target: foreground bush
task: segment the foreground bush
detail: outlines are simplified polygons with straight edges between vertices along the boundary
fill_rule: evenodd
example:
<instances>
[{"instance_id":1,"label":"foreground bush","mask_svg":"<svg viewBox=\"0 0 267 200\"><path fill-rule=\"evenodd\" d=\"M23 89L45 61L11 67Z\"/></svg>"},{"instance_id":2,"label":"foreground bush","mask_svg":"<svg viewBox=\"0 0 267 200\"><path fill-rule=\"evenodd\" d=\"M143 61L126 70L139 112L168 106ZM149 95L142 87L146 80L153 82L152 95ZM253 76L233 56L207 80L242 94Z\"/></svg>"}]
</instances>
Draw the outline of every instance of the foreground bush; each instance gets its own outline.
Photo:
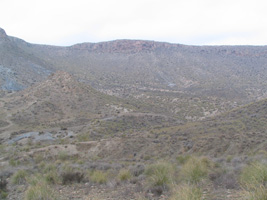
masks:
<instances>
[{"instance_id":1,"label":"foreground bush","mask_svg":"<svg viewBox=\"0 0 267 200\"><path fill-rule=\"evenodd\" d=\"M196 186L186 184L184 185L183 185L176 187L174 192L170 199L171 200L202 200L203 198L203 194L201 189L196 187Z\"/></svg>"},{"instance_id":2,"label":"foreground bush","mask_svg":"<svg viewBox=\"0 0 267 200\"><path fill-rule=\"evenodd\" d=\"M181 175L182 179L190 183L194 183L194 184L198 183L203 180L207 178L208 172L209 170L212 166L212 162L210 161L206 158L200 158L192 157L184 164L180 172L180 177Z\"/></svg>"},{"instance_id":3,"label":"foreground bush","mask_svg":"<svg viewBox=\"0 0 267 200\"><path fill-rule=\"evenodd\" d=\"M174 168L170 163L160 162L155 164L149 165L146 169L145 173L148 177L148 180L151 186L166 186L172 182L174 174Z\"/></svg>"},{"instance_id":4,"label":"foreground bush","mask_svg":"<svg viewBox=\"0 0 267 200\"><path fill-rule=\"evenodd\" d=\"M267 200L267 166L266 164L258 163L253 163L243 169L240 175L240 182L243 188L242 194L246 200Z\"/></svg>"},{"instance_id":5,"label":"foreground bush","mask_svg":"<svg viewBox=\"0 0 267 200\"><path fill-rule=\"evenodd\" d=\"M243 169L240 176L240 182L243 187L246 187L254 185L254 186L261 185L267 183L267 164L257 163L259 162L251 164Z\"/></svg>"},{"instance_id":6,"label":"foreground bush","mask_svg":"<svg viewBox=\"0 0 267 200\"><path fill-rule=\"evenodd\" d=\"M59 194L54 191L45 181L41 180L37 181L39 182L33 182L34 184L29 186L25 193L25 200L59 200Z\"/></svg>"}]
</instances>

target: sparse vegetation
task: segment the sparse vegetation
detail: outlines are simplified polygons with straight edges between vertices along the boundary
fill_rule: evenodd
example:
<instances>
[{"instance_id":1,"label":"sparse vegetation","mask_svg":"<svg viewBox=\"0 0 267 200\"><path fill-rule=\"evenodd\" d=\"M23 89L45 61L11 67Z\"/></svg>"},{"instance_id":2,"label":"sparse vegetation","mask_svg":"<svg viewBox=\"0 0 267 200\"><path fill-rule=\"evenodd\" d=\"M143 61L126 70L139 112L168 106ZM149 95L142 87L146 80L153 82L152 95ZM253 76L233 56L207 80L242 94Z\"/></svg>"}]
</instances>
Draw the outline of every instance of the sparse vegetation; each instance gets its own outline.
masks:
<instances>
[{"instance_id":1,"label":"sparse vegetation","mask_svg":"<svg viewBox=\"0 0 267 200\"><path fill-rule=\"evenodd\" d=\"M98 170L94 170L94 171L90 173L89 178L89 180L95 183L102 184L106 183L108 179L108 174L109 173Z\"/></svg>"},{"instance_id":2,"label":"sparse vegetation","mask_svg":"<svg viewBox=\"0 0 267 200\"><path fill-rule=\"evenodd\" d=\"M35 184L30 185L26 191L25 194L25 200L57 200L61 199L59 194L49 186L46 182L42 180L39 180L34 182Z\"/></svg>"},{"instance_id":3,"label":"sparse vegetation","mask_svg":"<svg viewBox=\"0 0 267 200\"><path fill-rule=\"evenodd\" d=\"M240 178L240 183L245 187L247 187L252 185L258 187L256 186L264 185L267 181L267 164L263 164L259 162L255 162L257 163L252 163L244 168L241 173Z\"/></svg>"},{"instance_id":4,"label":"sparse vegetation","mask_svg":"<svg viewBox=\"0 0 267 200\"><path fill-rule=\"evenodd\" d=\"M25 183L28 173L24 170L18 170L11 178L12 185L13 184L20 184Z\"/></svg>"},{"instance_id":5,"label":"sparse vegetation","mask_svg":"<svg viewBox=\"0 0 267 200\"><path fill-rule=\"evenodd\" d=\"M178 163L183 165L191 156L189 155L178 155L180 156L176 156L178 157L176 158L178 162Z\"/></svg>"},{"instance_id":6,"label":"sparse vegetation","mask_svg":"<svg viewBox=\"0 0 267 200\"><path fill-rule=\"evenodd\" d=\"M9 165L14 167L19 165L20 163L20 161L16 159L16 160L12 158L9 160Z\"/></svg>"},{"instance_id":7,"label":"sparse vegetation","mask_svg":"<svg viewBox=\"0 0 267 200\"><path fill-rule=\"evenodd\" d=\"M117 41L98 44L82 44L69 47L37 46L10 37L4 42L0 42L0 82L13 81L31 88L18 92L10 92L0 91L0 178L0 198L34 200L71 199L141 199L202 200L222 199L266 200L267 183L266 154L267 129L266 112L267 105L266 92L266 64L265 47L195 47L143 41ZM64 70L54 73L41 83L51 71ZM55 191L60 188L60 194ZM8 84L13 87L17 84ZM169 162L159 161L163 159Z\"/></svg>"},{"instance_id":8,"label":"sparse vegetation","mask_svg":"<svg viewBox=\"0 0 267 200\"><path fill-rule=\"evenodd\" d=\"M267 198L267 184L266 186L267 180L267 165L259 162L255 162L257 163L252 163L244 168L241 173L240 178L240 182L243 187L242 195L245 199L250 200L266 200Z\"/></svg>"},{"instance_id":9,"label":"sparse vegetation","mask_svg":"<svg viewBox=\"0 0 267 200\"><path fill-rule=\"evenodd\" d=\"M201 189L196 186L187 184L182 184L184 185L176 186L174 187L172 197L171 195L170 200L202 200L203 198L203 193Z\"/></svg>"}]
</instances>

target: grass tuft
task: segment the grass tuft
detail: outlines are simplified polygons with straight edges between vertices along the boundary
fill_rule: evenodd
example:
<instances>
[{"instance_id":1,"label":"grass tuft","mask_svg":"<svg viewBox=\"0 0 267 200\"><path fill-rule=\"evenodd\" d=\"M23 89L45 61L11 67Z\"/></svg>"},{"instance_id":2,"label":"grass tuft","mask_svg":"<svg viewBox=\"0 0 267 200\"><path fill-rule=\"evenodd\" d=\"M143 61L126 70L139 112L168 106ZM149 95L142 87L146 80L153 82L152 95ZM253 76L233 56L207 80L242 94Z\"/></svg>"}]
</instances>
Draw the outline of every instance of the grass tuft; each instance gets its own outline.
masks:
<instances>
[{"instance_id":1,"label":"grass tuft","mask_svg":"<svg viewBox=\"0 0 267 200\"><path fill-rule=\"evenodd\" d=\"M193 185L183 184L185 185L178 186L175 190L173 194L170 198L170 200L202 200L203 198L203 193L201 189Z\"/></svg>"},{"instance_id":2,"label":"grass tuft","mask_svg":"<svg viewBox=\"0 0 267 200\"><path fill-rule=\"evenodd\" d=\"M257 162L249 165L245 167L242 171L240 175L240 182L243 188L242 194L246 200L267 200L267 164L264 164Z\"/></svg>"},{"instance_id":3,"label":"grass tuft","mask_svg":"<svg viewBox=\"0 0 267 200\"><path fill-rule=\"evenodd\" d=\"M44 180L40 180L36 182L35 183L35 184L29 186L25 193L25 200L59 200L59 194L57 194Z\"/></svg>"},{"instance_id":4,"label":"grass tuft","mask_svg":"<svg viewBox=\"0 0 267 200\"><path fill-rule=\"evenodd\" d=\"M26 180L26 178L28 174L25 170L18 170L11 178L11 183L14 184L21 184L25 182Z\"/></svg>"},{"instance_id":5,"label":"grass tuft","mask_svg":"<svg viewBox=\"0 0 267 200\"><path fill-rule=\"evenodd\" d=\"M159 163L152 164L146 167L145 173L148 177L149 182L151 186L166 186L172 182L172 178L174 174L174 168L170 163L162 162L157 162Z\"/></svg>"},{"instance_id":6,"label":"grass tuft","mask_svg":"<svg viewBox=\"0 0 267 200\"><path fill-rule=\"evenodd\" d=\"M118 179L121 181L125 181L130 179L132 177L131 172L127 169L121 169L118 175Z\"/></svg>"},{"instance_id":7,"label":"grass tuft","mask_svg":"<svg viewBox=\"0 0 267 200\"><path fill-rule=\"evenodd\" d=\"M267 164L263 164L258 162L254 163L253 163L245 167L242 171L240 177L240 182L243 187L251 186L253 185L255 186L267 183Z\"/></svg>"},{"instance_id":8,"label":"grass tuft","mask_svg":"<svg viewBox=\"0 0 267 200\"><path fill-rule=\"evenodd\" d=\"M209 170L212 166L211 161L206 158L200 158L192 157L184 164L180 172L182 179L190 183L196 184L207 178L208 172Z\"/></svg>"},{"instance_id":9,"label":"grass tuft","mask_svg":"<svg viewBox=\"0 0 267 200\"><path fill-rule=\"evenodd\" d=\"M96 170L92 172L89 178L92 182L100 184L103 184L107 182L108 174L108 173L97 170Z\"/></svg>"}]
</instances>

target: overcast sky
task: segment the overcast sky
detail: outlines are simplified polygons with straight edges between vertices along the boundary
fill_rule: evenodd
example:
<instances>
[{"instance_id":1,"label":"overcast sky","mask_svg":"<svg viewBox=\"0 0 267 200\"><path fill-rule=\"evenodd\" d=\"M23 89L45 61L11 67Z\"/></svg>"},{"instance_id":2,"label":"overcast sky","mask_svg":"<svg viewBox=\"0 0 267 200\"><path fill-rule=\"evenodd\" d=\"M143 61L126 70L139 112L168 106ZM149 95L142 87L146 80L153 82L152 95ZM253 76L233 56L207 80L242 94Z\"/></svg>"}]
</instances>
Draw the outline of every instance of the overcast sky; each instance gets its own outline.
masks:
<instances>
[{"instance_id":1,"label":"overcast sky","mask_svg":"<svg viewBox=\"0 0 267 200\"><path fill-rule=\"evenodd\" d=\"M60 45L64 46L84 42L96 42L113 40L118 39L140 39L161 41L193 45L267 45L267 0L0 0L0 27L6 30L7 34L18 37L32 43Z\"/></svg>"}]
</instances>

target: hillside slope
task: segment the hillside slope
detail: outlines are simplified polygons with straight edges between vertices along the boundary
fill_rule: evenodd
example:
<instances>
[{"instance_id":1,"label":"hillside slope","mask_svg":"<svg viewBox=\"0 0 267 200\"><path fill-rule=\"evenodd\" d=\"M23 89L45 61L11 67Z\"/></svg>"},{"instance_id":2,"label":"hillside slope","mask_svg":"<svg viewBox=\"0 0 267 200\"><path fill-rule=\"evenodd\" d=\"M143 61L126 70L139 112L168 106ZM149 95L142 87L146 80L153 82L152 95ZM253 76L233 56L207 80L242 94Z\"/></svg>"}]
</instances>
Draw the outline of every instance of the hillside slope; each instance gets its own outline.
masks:
<instances>
[{"instance_id":1,"label":"hillside slope","mask_svg":"<svg viewBox=\"0 0 267 200\"><path fill-rule=\"evenodd\" d=\"M22 49L13 41L11 37L7 36L4 30L0 28L0 89L10 91L18 91L23 89L31 85L36 82L43 80L51 73L51 65L47 62L41 58L39 58L32 54Z\"/></svg>"},{"instance_id":2,"label":"hillside slope","mask_svg":"<svg viewBox=\"0 0 267 200\"><path fill-rule=\"evenodd\" d=\"M75 75L79 80L88 83L96 88L121 95L128 95L136 92L140 94L140 90L161 90L180 91L202 96L215 96L222 98L240 100L248 100L266 97L267 63L267 46L188 46L184 45L150 41L130 40L119 40L108 42L79 44L68 47L58 47L54 46L30 44L17 38L5 36L5 39L12 48L3 47L3 42L1 42L2 55L7 55L0 58L0 63L4 69L8 69L15 70L13 63L16 63L16 69L23 68L24 71L31 75L40 74L36 76L27 77L28 83L19 79L27 75L20 70L15 78L23 86L29 86L31 82L36 81L46 76L52 71L63 70ZM31 63L26 65L26 61Z\"/></svg>"},{"instance_id":3,"label":"hillside slope","mask_svg":"<svg viewBox=\"0 0 267 200\"><path fill-rule=\"evenodd\" d=\"M267 151L267 120L266 116L267 110L267 99L265 99L233 110L227 113L199 122L190 122L183 125L169 126L165 124L161 123L151 128L137 130L133 133L130 128L122 131L120 130L112 134L112 136L106 140L116 145L112 146L102 146L99 152L94 152L94 156L99 156L104 159L110 160L117 159L125 160L130 159L145 161L147 159L157 160L163 158L175 158L179 155L203 155L213 157L238 156L252 154ZM103 131L103 127L110 131L115 126L120 127L122 119L120 120L113 120L113 122L97 124L100 128L97 131L107 138ZM89 136L93 139L94 137Z\"/></svg>"},{"instance_id":4,"label":"hillside slope","mask_svg":"<svg viewBox=\"0 0 267 200\"><path fill-rule=\"evenodd\" d=\"M5 98L1 99L4 104L1 110L3 110L10 115L10 119L13 123L22 127L50 126L62 126L65 124L66 126L77 125L88 123L93 119L113 116L119 113L130 112L135 107L126 104L125 102L115 97L103 94L88 86L77 81L69 74L65 72L59 71L49 76L47 80L32 86L25 90L10 95Z\"/></svg>"}]
</instances>

